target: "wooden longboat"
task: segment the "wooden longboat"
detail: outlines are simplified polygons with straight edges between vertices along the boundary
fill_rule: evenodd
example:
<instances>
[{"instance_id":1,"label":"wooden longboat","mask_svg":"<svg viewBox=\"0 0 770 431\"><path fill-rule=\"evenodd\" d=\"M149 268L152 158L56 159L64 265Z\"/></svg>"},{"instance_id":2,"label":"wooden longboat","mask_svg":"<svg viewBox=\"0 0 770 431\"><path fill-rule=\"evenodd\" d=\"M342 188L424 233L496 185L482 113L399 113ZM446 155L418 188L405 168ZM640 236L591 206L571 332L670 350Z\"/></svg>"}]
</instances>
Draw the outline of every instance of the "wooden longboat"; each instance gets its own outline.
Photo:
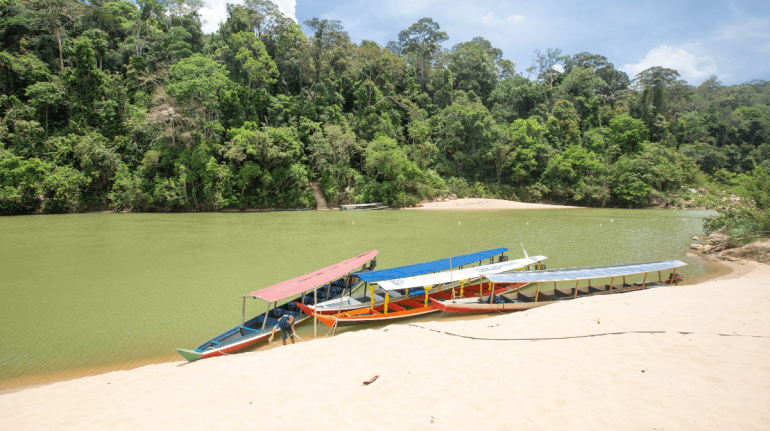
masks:
<instances>
[{"instance_id":1,"label":"wooden longboat","mask_svg":"<svg viewBox=\"0 0 770 431\"><path fill-rule=\"evenodd\" d=\"M386 299L386 291L379 287L373 289L371 285L388 280L427 274L454 268L463 269L464 266L475 264L477 261L479 266L488 259L488 265L504 264L508 261L508 257L504 255L508 248L497 248L415 264L379 270L373 270L376 265L376 259L367 270L351 274L356 277L358 284L351 290L355 292L359 286L363 287L362 291L340 298L328 300L323 299L315 307L312 302L306 301L302 304L316 311L318 315L332 314L359 309L368 306L373 308L384 304ZM422 296L422 289L412 289L409 296L413 299ZM433 295L439 291L435 290L429 296ZM497 256L497 261L495 264L495 256Z\"/></svg>"},{"instance_id":2,"label":"wooden longboat","mask_svg":"<svg viewBox=\"0 0 770 431\"><path fill-rule=\"evenodd\" d=\"M340 206L341 211L361 211L380 210L384 209L389 208L389 205L384 205L381 203L366 203L364 204L346 204Z\"/></svg>"},{"instance_id":3,"label":"wooden longboat","mask_svg":"<svg viewBox=\"0 0 770 431\"><path fill-rule=\"evenodd\" d=\"M623 293L669 285L677 285L684 278L676 273L678 268L687 265L679 260L596 267L574 268L542 271L535 273L496 274L483 277L494 284L518 285L502 294L483 296L479 298L431 299L434 306L442 312L469 313L512 312L526 310L562 301L591 296ZM537 291L522 293L519 288L529 283L538 283ZM644 281L626 284L626 276L644 274ZM555 286L557 282L574 282L576 286L568 289L559 289ZM609 278L610 284L592 285L592 280ZM553 289L546 290L540 289L544 283L553 283ZM662 272L674 270L663 279ZM657 275L657 280L648 277L650 273ZM619 284L614 284L615 280L623 281ZM581 281L586 282L585 286L580 286Z\"/></svg>"},{"instance_id":4,"label":"wooden longboat","mask_svg":"<svg viewBox=\"0 0 770 431\"><path fill-rule=\"evenodd\" d=\"M544 256L537 256L511 261L454 271L446 271L435 274L380 281L380 288L385 290L385 302L381 305L373 305L330 315L315 314L316 318L327 326L349 326L380 322L386 322L428 314L438 311L434 303L428 301L456 298L478 298L487 295L498 295L521 286L517 284L483 282L482 274L516 270L535 265L539 268ZM307 314L313 314L312 308L300 304L296 304ZM429 290L438 285L437 291L430 295ZM415 296L413 288L420 288Z\"/></svg>"},{"instance_id":5,"label":"wooden longboat","mask_svg":"<svg viewBox=\"0 0 770 431\"><path fill-rule=\"evenodd\" d=\"M251 293L243 295L243 311L241 324L205 342L193 350L177 349L178 353L187 360L191 361L228 354L251 346L268 337L281 316L286 315L294 316L296 325L310 317L296 306L297 301L290 301L278 307L276 302L299 295L299 302L308 302L315 305L319 295L332 298L343 296L354 288L356 277L352 276L351 272L373 260L379 251L373 250L350 259ZM246 299L251 297L262 299L268 303L267 311L247 321L245 320Z\"/></svg>"}]
</instances>

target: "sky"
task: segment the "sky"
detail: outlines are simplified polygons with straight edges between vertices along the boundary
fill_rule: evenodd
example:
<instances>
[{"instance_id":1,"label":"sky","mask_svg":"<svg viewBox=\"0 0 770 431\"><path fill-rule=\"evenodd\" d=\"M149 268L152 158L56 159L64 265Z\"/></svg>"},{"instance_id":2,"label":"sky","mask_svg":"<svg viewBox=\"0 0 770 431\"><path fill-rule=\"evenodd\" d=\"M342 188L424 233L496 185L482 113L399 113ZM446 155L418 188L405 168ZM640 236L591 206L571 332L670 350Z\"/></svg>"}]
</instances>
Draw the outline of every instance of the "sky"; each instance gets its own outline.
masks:
<instances>
[{"instance_id":1,"label":"sky","mask_svg":"<svg viewBox=\"0 0 770 431\"><path fill-rule=\"evenodd\" d=\"M395 0L369 1L341 0L273 0L285 14L300 23L313 18L340 20L353 41L372 40L382 45L397 38L399 32L424 17L433 18L449 36L445 49L480 35L504 52L504 57L515 62L517 72L526 73L536 49L560 48L565 55L586 52L604 55L618 69L625 71L631 77L648 67L661 66L676 69L688 83L696 86L714 74L726 85L739 84L755 79L770 80L770 0L719 1L651 0L642 1L610 0L558 1L554 0L520 1L480 0L472 2L457 0ZM243 2L239 0L205 0L206 4L201 13L206 22L203 31L210 33L217 30L219 22L226 19L225 4Z\"/></svg>"}]
</instances>

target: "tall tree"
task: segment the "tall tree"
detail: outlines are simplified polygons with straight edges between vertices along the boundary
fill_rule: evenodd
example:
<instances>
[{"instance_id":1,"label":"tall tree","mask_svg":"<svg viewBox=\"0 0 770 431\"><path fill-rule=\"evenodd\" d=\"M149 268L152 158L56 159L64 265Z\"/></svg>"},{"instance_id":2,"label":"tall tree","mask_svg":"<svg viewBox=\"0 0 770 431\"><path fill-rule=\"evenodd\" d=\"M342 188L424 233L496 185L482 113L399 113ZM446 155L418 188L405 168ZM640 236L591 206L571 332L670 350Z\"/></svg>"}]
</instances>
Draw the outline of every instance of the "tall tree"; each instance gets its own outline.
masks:
<instances>
[{"instance_id":1,"label":"tall tree","mask_svg":"<svg viewBox=\"0 0 770 431\"><path fill-rule=\"evenodd\" d=\"M541 53L539 50L535 50L535 55L534 62L536 63L539 79L548 83L551 88L553 87L555 79L559 72L556 68L556 66L563 62L564 57L561 57L562 50L558 48L554 49L548 48L545 53Z\"/></svg>"},{"instance_id":2,"label":"tall tree","mask_svg":"<svg viewBox=\"0 0 770 431\"><path fill-rule=\"evenodd\" d=\"M425 71L429 67L432 57L441 50L441 43L449 39L446 32L440 30L440 25L428 17L420 19L417 23L411 25L408 29L402 30L399 34L399 41L401 44L401 50L402 54L413 53L419 58L419 68L421 91L425 92Z\"/></svg>"},{"instance_id":3,"label":"tall tree","mask_svg":"<svg viewBox=\"0 0 770 431\"><path fill-rule=\"evenodd\" d=\"M153 20L161 21L161 20L165 19L165 4L160 0L137 0L136 4L139 9L140 16L137 24L136 43L136 47L135 52L138 57L142 57L143 50L147 39L150 33L150 25ZM142 32L144 29L144 37L142 37Z\"/></svg>"},{"instance_id":4,"label":"tall tree","mask_svg":"<svg viewBox=\"0 0 770 431\"><path fill-rule=\"evenodd\" d=\"M453 48L450 58L450 64L449 68L454 74L456 78L456 88L465 91L472 91L482 99L486 103L498 80L498 69L512 71L512 62L502 59L502 50L493 47L490 42L481 37L475 37L469 42L459 44ZM504 74L511 75L510 71Z\"/></svg>"},{"instance_id":5,"label":"tall tree","mask_svg":"<svg viewBox=\"0 0 770 431\"><path fill-rule=\"evenodd\" d=\"M78 0L31 0L31 6L37 20L41 26L50 28L53 32L58 45L60 71L64 70L62 48L62 30L80 17L86 11L86 5Z\"/></svg>"},{"instance_id":6,"label":"tall tree","mask_svg":"<svg viewBox=\"0 0 770 431\"><path fill-rule=\"evenodd\" d=\"M324 86L323 81L327 80L331 74L344 60L347 54L347 49L350 42L349 36L339 20L331 20L314 18L304 22L313 32L311 40L311 56L313 60L314 72L313 83L311 87L311 92L314 100L317 93L316 86Z\"/></svg>"}]
</instances>

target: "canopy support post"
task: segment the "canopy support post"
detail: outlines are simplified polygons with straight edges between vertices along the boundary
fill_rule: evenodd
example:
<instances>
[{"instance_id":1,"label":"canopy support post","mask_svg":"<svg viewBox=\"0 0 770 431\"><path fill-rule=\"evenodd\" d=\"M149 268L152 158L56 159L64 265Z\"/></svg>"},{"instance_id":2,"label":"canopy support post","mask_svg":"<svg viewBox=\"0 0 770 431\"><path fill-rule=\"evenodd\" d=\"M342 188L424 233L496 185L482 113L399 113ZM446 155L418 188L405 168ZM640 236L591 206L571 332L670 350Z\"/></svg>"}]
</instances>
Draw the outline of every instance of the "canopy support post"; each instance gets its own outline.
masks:
<instances>
[{"instance_id":1,"label":"canopy support post","mask_svg":"<svg viewBox=\"0 0 770 431\"><path fill-rule=\"evenodd\" d=\"M424 307L427 307L429 294L429 290L434 286L432 285L428 286L425 286L424 289Z\"/></svg>"},{"instance_id":2,"label":"canopy support post","mask_svg":"<svg viewBox=\"0 0 770 431\"><path fill-rule=\"evenodd\" d=\"M261 331L264 331L266 324L266 323L272 302L270 302L269 301L268 306L263 319L263 323L261 329Z\"/></svg>"},{"instance_id":3,"label":"canopy support post","mask_svg":"<svg viewBox=\"0 0 770 431\"><path fill-rule=\"evenodd\" d=\"M576 282L574 298L577 298L578 294L578 290L579 280L576 281Z\"/></svg>"},{"instance_id":4,"label":"canopy support post","mask_svg":"<svg viewBox=\"0 0 770 431\"><path fill-rule=\"evenodd\" d=\"M465 297L464 296L464 281L466 280L461 280L460 297L461 298Z\"/></svg>"},{"instance_id":5,"label":"canopy support post","mask_svg":"<svg viewBox=\"0 0 770 431\"><path fill-rule=\"evenodd\" d=\"M659 269L658 273L659 277L659 282L663 282L662 281L661 271Z\"/></svg>"},{"instance_id":6,"label":"canopy support post","mask_svg":"<svg viewBox=\"0 0 770 431\"><path fill-rule=\"evenodd\" d=\"M314 319L314 338L317 338L317 312L318 314L317 305L317 290L315 284L314 285L314 290L313 288L314 296L314 311L313 315Z\"/></svg>"},{"instance_id":7,"label":"canopy support post","mask_svg":"<svg viewBox=\"0 0 770 431\"><path fill-rule=\"evenodd\" d=\"M676 276L677 268L674 268L673 271L671 280L669 284L672 285L676 284Z\"/></svg>"},{"instance_id":8,"label":"canopy support post","mask_svg":"<svg viewBox=\"0 0 770 431\"><path fill-rule=\"evenodd\" d=\"M385 314L387 314L388 310L389 297L389 293L386 289L385 294L384 313Z\"/></svg>"},{"instance_id":9,"label":"canopy support post","mask_svg":"<svg viewBox=\"0 0 770 431\"><path fill-rule=\"evenodd\" d=\"M623 279L623 286L621 287L625 288L626 282L626 278L624 274Z\"/></svg>"},{"instance_id":10,"label":"canopy support post","mask_svg":"<svg viewBox=\"0 0 770 431\"><path fill-rule=\"evenodd\" d=\"M612 278L611 276L610 284L609 293L612 293L614 279L614 275Z\"/></svg>"},{"instance_id":11,"label":"canopy support post","mask_svg":"<svg viewBox=\"0 0 770 431\"><path fill-rule=\"evenodd\" d=\"M493 283L491 283L490 290L490 299L489 303L492 304L493 302L494 293L495 289L495 284Z\"/></svg>"},{"instance_id":12,"label":"canopy support post","mask_svg":"<svg viewBox=\"0 0 770 431\"><path fill-rule=\"evenodd\" d=\"M538 285L535 297L535 301L537 304L539 295L540 290L541 284L542 283L538 282Z\"/></svg>"},{"instance_id":13,"label":"canopy support post","mask_svg":"<svg viewBox=\"0 0 770 431\"><path fill-rule=\"evenodd\" d=\"M369 284L370 296L370 307L373 312L374 309L374 301L375 303L373 296L373 285Z\"/></svg>"},{"instance_id":14,"label":"canopy support post","mask_svg":"<svg viewBox=\"0 0 770 431\"><path fill-rule=\"evenodd\" d=\"M336 329L340 313L341 313L341 308L344 296L344 292L343 290L343 295L341 295L340 299L340 303L338 308L338 312L336 315L334 324L331 330L333 336L336 332ZM351 293L351 298L352 296L352 291Z\"/></svg>"},{"instance_id":15,"label":"canopy support post","mask_svg":"<svg viewBox=\"0 0 770 431\"><path fill-rule=\"evenodd\" d=\"M648 273L645 273L642 286L642 289L646 289L646 280Z\"/></svg>"},{"instance_id":16,"label":"canopy support post","mask_svg":"<svg viewBox=\"0 0 770 431\"><path fill-rule=\"evenodd\" d=\"M242 317L242 325L240 326L244 326L245 324L245 313L246 301L246 297L243 297Z\"/></svg>"}]
</instances>

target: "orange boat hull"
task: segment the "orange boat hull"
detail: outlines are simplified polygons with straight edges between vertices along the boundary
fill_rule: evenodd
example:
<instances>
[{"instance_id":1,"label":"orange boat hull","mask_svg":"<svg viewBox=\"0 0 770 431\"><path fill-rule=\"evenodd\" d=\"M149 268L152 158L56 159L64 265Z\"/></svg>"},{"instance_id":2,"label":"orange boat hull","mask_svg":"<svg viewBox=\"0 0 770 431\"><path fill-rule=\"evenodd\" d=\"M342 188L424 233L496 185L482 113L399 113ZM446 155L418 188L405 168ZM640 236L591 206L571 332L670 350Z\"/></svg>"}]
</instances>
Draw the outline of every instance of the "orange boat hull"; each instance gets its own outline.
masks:
<instances>
[{"instance_id":1,"label":"orange boat hull","mask_svg":"<svg viewBox=\"0 0 770 431\"><path fill-rule=\"evenodd\" d=\"M428 314L439 311L432 300L447 300L452 298L452 289L431 293L427 296L430 301L426 304L425 297L411 298L406 298L391 302L386 305L380 305L373 308L365 307L330 315L315 314L316 318L324 324L330 327L335 325L340 326L349 326L380 322L385 323L397 320ZM480 288L482 296L490 294L492 283L483 283L482 287L478 283L464 288L462 297L478 297ZM507 285L497 284L493 294L499 294L520 286L517 285ZM299 308L307 314L313 316L314 314L312 309L300 303L296 303ZM460 288L454 288L454 297L460 297Z\"/></svg>"}]
</instances>

